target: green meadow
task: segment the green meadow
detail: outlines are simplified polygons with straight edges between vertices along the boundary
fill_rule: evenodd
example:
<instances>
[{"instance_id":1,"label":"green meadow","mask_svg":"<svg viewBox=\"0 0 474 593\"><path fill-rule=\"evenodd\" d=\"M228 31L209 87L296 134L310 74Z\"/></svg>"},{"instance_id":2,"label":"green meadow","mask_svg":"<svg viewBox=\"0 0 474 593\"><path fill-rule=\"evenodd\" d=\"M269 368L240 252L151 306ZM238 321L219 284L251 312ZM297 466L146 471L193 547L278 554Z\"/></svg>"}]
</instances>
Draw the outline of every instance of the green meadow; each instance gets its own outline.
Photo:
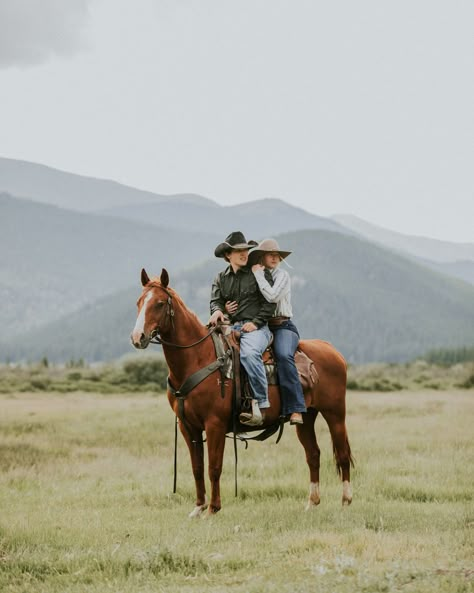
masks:
<instances>
[{"instance_id":1,"label":"green meadow","mask_svg":"<svg viewBox=\"0 0 474 593\"><path fill-rule=\"evenodd\" d=\"M232 441L228 440L222 481L223 509L209 519L187 519L194 505L194 487L187 451L180 435L178 450L178 494L172 495L174 419L165 396L147 393L125 394L18 392L0 394L0 589L1 593L204 592L264 593L277 592L474 592L474 441L473 437L474 397L473 389L425 390L389 392L351 391L347 397L349 437L356 462L352 475L354 498L351 507L341 506L342 486L335 471L329 434L323 418L316 421L322 455L321 504L310 512L304 511L310 480L303 452L292 427L287 426L278 446L273 438L263 443L239 444L239 496L234 498L234 465Z\"/></svg>"}]
</instances>

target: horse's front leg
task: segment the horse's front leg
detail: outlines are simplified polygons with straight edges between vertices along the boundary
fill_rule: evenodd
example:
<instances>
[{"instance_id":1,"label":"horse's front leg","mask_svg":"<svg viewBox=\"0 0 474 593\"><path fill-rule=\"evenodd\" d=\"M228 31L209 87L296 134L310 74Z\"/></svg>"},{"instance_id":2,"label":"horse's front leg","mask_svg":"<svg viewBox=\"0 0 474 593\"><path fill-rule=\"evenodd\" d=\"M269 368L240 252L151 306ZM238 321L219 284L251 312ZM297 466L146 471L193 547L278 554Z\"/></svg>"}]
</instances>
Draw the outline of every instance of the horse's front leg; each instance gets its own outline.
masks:
<instances>
[{"instance_id":1,"label":"horse's front leg","mask_svg":"<svg viewBox=\"0 0 474 593\"><path fill-rule=\"evenodd\" d=\"M217 422L212 422L206 429L208 452L208 466L209 477L211 484L211 497L208 510L208 516L217 513L221 508L220 485L220 479L222 471L225 442L226 429L224 424Z\"/></svg>"},{"instance_id":2,"label":"horse's front leg","mask_svg":"<svg viewBox=\"0 0 474 593\"><path fill-rule=\"evenodd\" d=\"M204 450L202 438L202 433L195 431L191 434L186 429L180 421L180 429L187 444L190 454L193 474L194 476L196 492L196 505L189 515L190 518L197 518L201 516L203 512L207 509L208 503L205 491L204 468Z\"/></svg>"}]
</instances>

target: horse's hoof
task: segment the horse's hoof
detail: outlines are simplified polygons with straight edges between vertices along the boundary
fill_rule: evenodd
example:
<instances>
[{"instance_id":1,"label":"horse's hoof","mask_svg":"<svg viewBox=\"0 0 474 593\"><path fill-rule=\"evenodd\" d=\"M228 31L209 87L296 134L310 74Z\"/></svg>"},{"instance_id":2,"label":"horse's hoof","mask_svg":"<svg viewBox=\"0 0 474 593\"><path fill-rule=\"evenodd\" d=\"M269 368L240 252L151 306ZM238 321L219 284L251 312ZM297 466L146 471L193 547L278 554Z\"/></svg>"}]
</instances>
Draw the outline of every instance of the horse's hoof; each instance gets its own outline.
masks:
<instances>
[{"instance_id":1,"label":"horse's hoof","mask_svg":"<svg viewBox=\"0 0 474 593\"><path fill-rule=\"evenodd\" d=\"M320 504L320 493L319 484L320 483L316 482L310 484L310 489L309 496L306 508L305 510L308 511Z\"/></svg>"},{"instance_id":2,"label":"horse's hoof","mask_svg":"<svg viewBox=\"0 0 474 593\"><path fill-rule=\"evenodd\" d=\"M221 508L217 508L210 506L209 506L206 513L202 515L203 520L204 519L208 519L214 517L220 509Z\"/></svg>"},{"instance_id":3,"label":"horse's hoof","mask_svg":"<svg viewBox=\"0 0 474 593\"><path fill-rule=\"evenodd\" d=\"M207 509L207 505L204 505L200 506L196 506L193 510L188 516L188 517L192 519L201 517L206 509Z\"/></svg>"},{"instance_id":4,"label":"horse's hoof","mask_svg":"<svg viewBox=\"0 0 474 593\"><path fill-rule=\"evenodd\" d=\"M192 519L201 517L206 509L208 508L208 502L206 497L204 504L202 505L197 505L191 512L187 517Z\"/></svg>"},{"instance_id":5,"label":"horse's hoof","mask_svg":"<svg viewBox=\"0 0 474 593\"><path fill-rule=\"evenodd\" d=\"M347 506L351 504L352 500L352 489L349 482L344 480L343 485L342 506Z\"/></svg>"},{"instance_id":6,"label":"horse's hoof","mask_svg":"<svg viewBox=\"0 0 474 593\"><path fill-rule=\"evenodd\" d=\"M319 499L317 502L314 502L310 500L308 500L305 510L306 512L310 511L321 503Z\"/></svg>"}]
</instances>

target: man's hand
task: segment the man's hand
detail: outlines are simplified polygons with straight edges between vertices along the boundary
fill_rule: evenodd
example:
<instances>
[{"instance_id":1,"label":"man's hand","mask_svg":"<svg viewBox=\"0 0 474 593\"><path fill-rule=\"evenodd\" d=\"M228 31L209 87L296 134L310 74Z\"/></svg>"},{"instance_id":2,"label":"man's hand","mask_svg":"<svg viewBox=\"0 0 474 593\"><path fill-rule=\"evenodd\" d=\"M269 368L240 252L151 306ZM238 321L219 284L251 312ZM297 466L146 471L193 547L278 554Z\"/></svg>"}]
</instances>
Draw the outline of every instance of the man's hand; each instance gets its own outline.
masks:
<instances>
[{"instance_id":1,"label":"man's hand","mask_svg":"<svg viewBox=\"0 0 474 593\"><path fill-rule=\"evenodd\" d=\"M256 325L252 322L247 322L242 326L241 330L248 333L254 331L258 329Z\"/></svg>"},{"instance_id":2,"label":"man's hand","mask_svg":"<svg viewBox=\"0 0 474 593\"><path fill-rule=\"evenodd\" d=\"M238 303L235 301L227 301L225 305L225 311L231 315L232 315L237 311L238 307Z\"/></svg>"},{"instance_id":3,"label":"man's hand","mask_svg":"<svg viewBox=\"0 0 474 593\"><path fill-rule=\"evenodd\" d=\"M220 323L224 323L225 321L225 317L223 312L219 310L216 310L211 316L208 323L210 325L217 325L220 321Z\"/></svg>"}]
</instances>

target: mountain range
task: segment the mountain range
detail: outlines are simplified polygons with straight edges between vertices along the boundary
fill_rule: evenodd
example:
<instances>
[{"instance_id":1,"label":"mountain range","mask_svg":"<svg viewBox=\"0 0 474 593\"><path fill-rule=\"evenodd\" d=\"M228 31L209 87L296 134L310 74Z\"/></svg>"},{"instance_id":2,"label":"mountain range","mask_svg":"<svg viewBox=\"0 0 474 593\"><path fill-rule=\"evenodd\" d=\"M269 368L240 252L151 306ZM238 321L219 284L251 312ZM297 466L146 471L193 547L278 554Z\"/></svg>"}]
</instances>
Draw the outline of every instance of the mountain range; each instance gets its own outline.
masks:
<instances>
[{"instance_id":1,"label":"mountain range","mask_svg":"<svg viewBox=\"0 0 474 593\"><path fill-rule=\"evenodd\" d=\"M443 276L384 249L377 248L364 240L328 231L300 231L278 236L280 244L293 251L297 257L290 258L295 319L303 338L316 337L330 341L341 351L349 362L357 363L381 360L406 361L435 347L454 347L474 343L474 287ZM29 332L27 336L15 336L0 345L0 359L19 360L36 360L45 356L54 362L83 358L91 361L115 358L132 351L129 338L136 316L135 302L141 291L138 267L134 275L135 286L95 301L75 312ZM215 258L180 273L174 273L170 267L171 283L192 310L206 323L210 288L213 278L224 262ZM161 267L148 267L149 274L160 274Z\"/></svg>"},{"instance_id":2,"label":"mountain range","mask_svg":"<svg viewBox=\"0 0 474 593\"><path fill-rule=\"evenodd\" d=\"M373 242L409 257L413 258L433 269L468 282L474 285L474 243L456 243L417 236L408 235L389 230L369 223L353 215L333 215L331 218L345 227Z\"/></svg>"},{"instance_id":3,"label":"mountain range","mask_svg":"<svg viewBox=\"0 0 474 593\"><path fill-rule=\"evenodd\" d=\"M164 258L172 269L178 269L207 258L218 240L214 235L198 232L188 232L185 241L180 234L168 229L160 229L155 226L81 213L14 197L0 193L0 297L2 305L0 309L0 324L4 336L19 332L23 334L40 325L72 312L102 296L110 295L132 283L138 269L144 266L156 266Z\"/></svg>"},{"instance_id":4,"label":"mountain range","mask_svg":"<svg viewBox=\"0 0 474 593\"><path fill-rule=\"evenodd\" d=\"M405 360L431 348L474 344L474 286L448 277L445 270L469 277L473 245L448 243L409 237L376 228L368 228L337 216L334 220L316 216L276 199L265 199L246 204L225 207L194 193L165 196L137 190L109 181L86 178L30 163L0 158L0 326L0 360L35 359L45 355L56 361L80 357L99 361L129 352L128 337L134 322L134 304L139 292L138 275L142 266L155 274L167 266L174 285L187 302L206 322L210 282L223 263L212 256L214 248L231 230L239 228L250 238L259 239L272 234L296 253L290 258L295 316L304 337L317 336L335 343L350 361Z\"/></svg>"}]
</instances>

